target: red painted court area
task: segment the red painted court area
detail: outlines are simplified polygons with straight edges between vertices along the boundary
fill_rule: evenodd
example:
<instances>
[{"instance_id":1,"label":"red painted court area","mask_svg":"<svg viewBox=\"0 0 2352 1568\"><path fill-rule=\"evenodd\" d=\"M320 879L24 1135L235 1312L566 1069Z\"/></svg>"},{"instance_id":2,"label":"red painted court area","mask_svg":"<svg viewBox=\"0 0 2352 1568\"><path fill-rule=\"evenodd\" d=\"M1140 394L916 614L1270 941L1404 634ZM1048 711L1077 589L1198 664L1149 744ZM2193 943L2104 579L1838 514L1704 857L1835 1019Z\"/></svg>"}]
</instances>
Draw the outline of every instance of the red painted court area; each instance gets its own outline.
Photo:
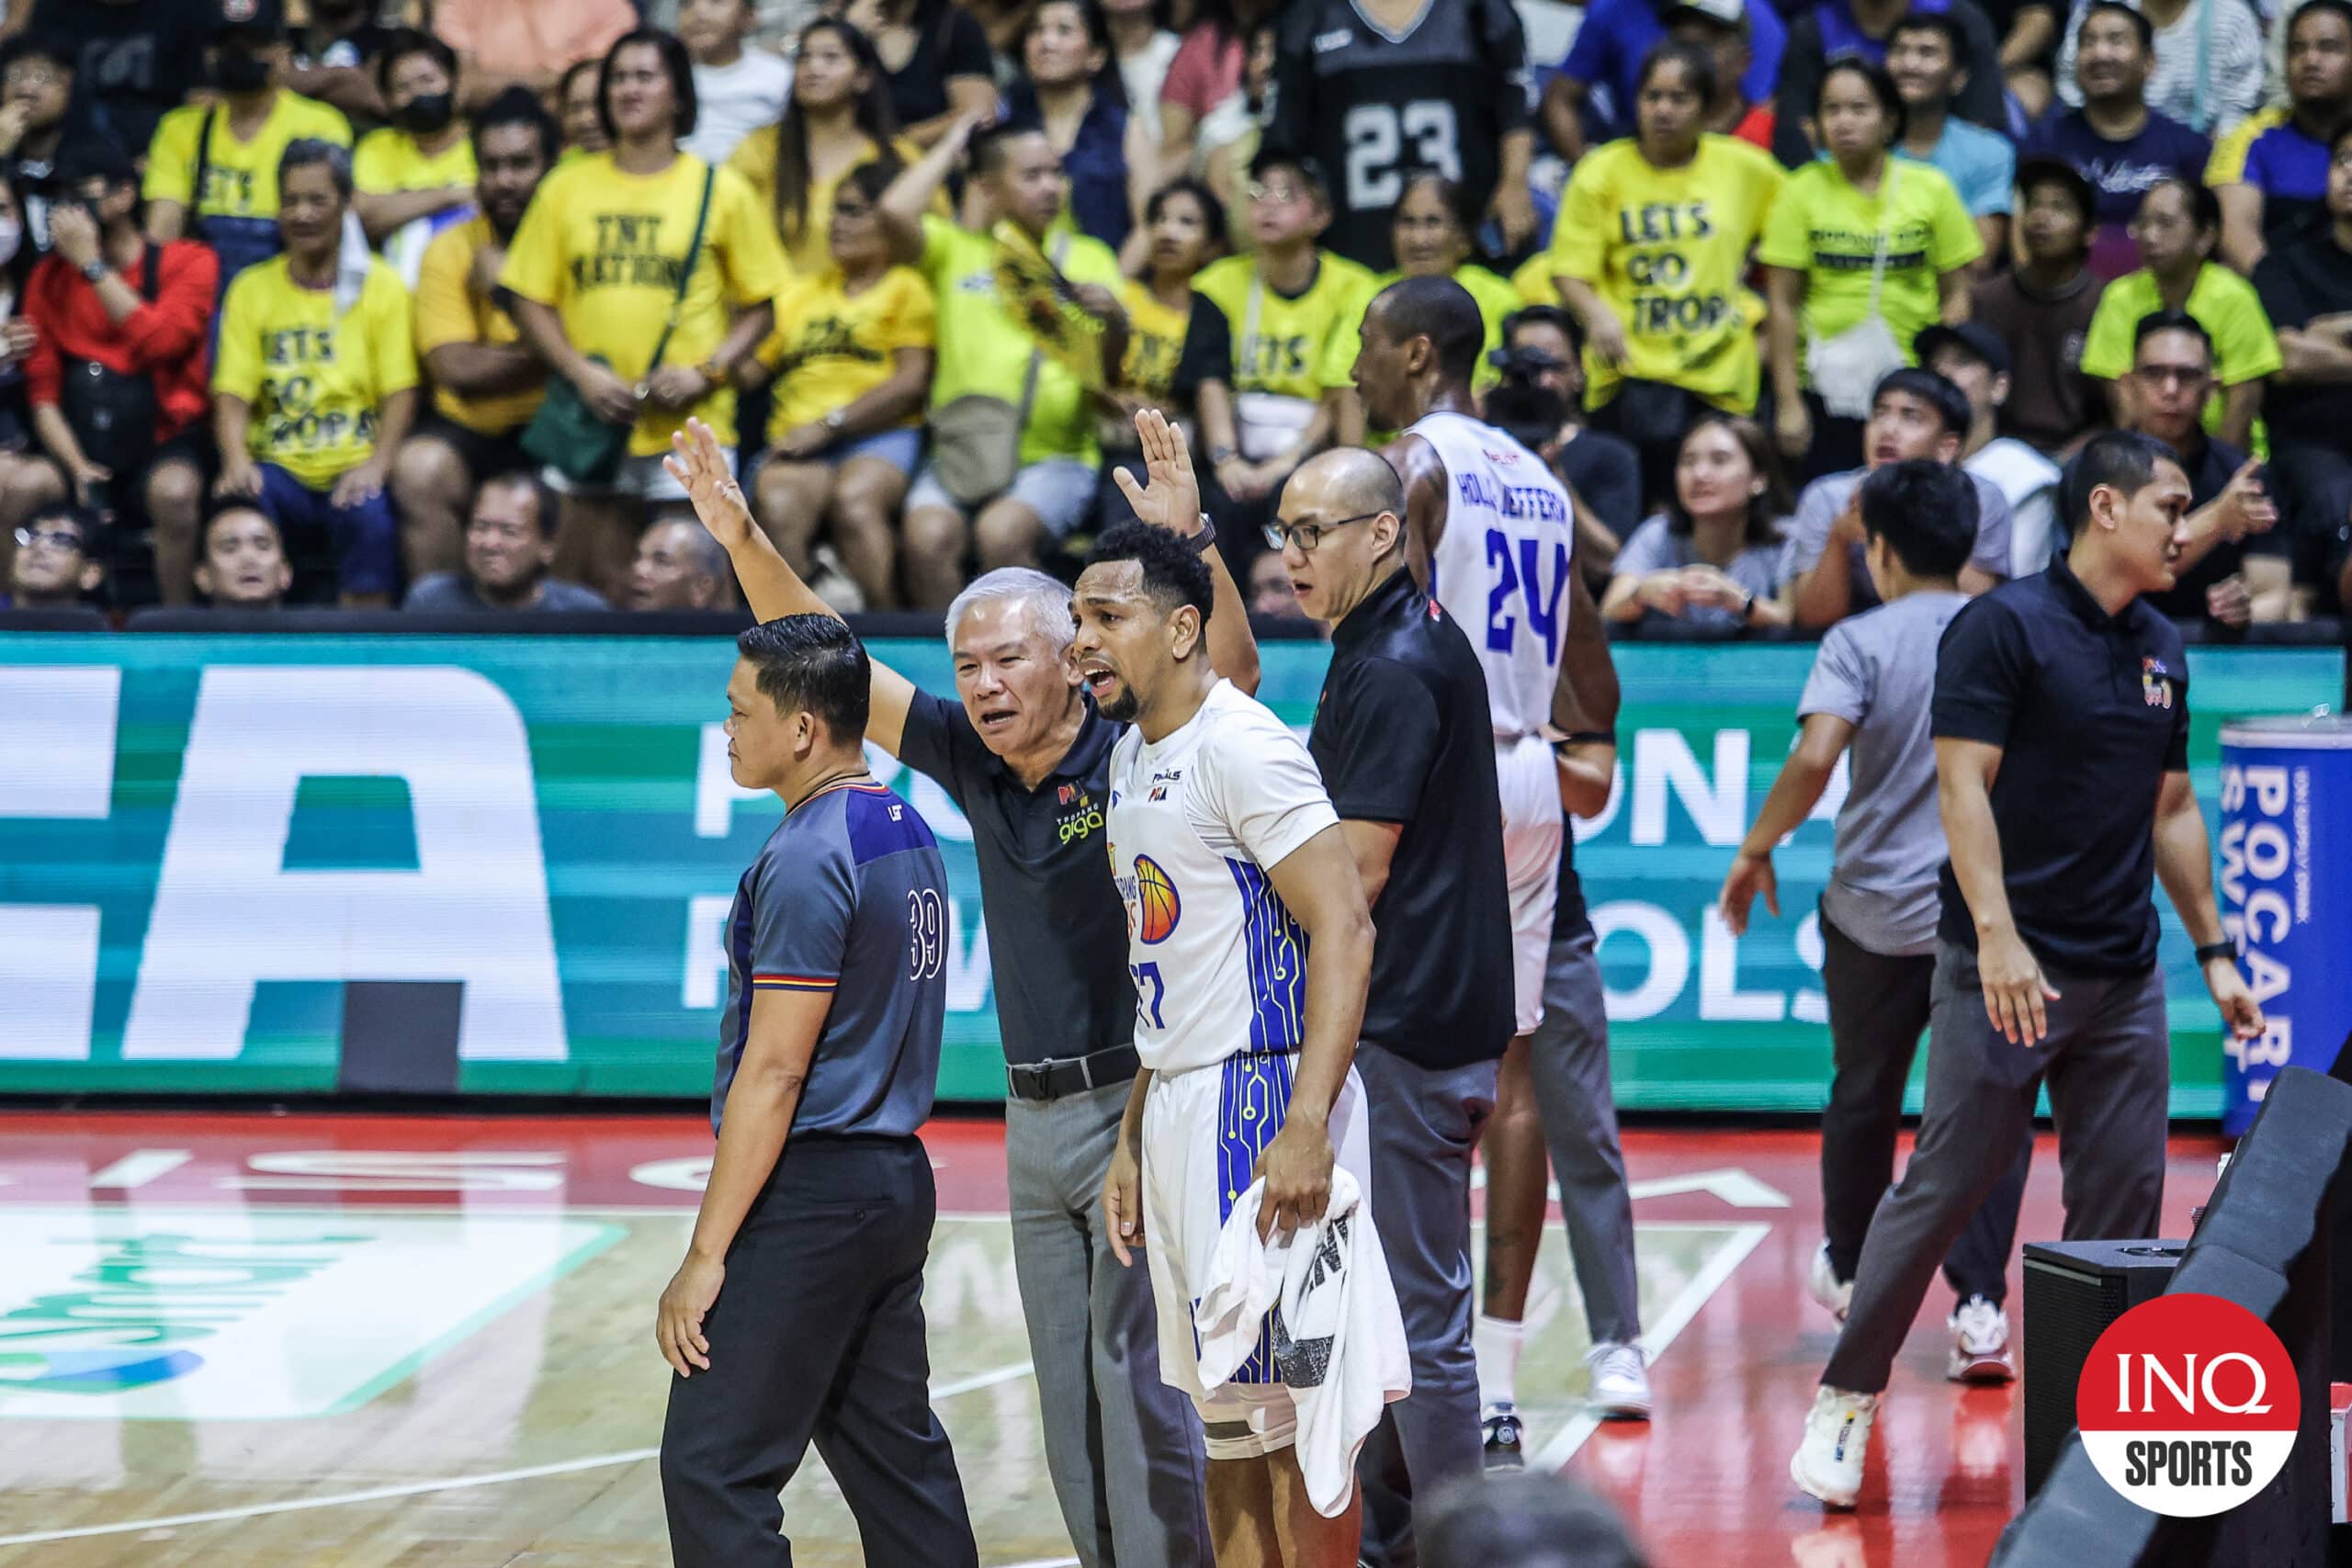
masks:
<instances>
[{"instance_id":1,"label":"red painted court area","mask_svg":"<svg viewBox=\"0 0 2352 1568\"><path fill-rule=\"evenodd\" d=\"M1657 1417L1648 1425L1603 1427L1581 1445L1565 1469L1609 1495L1628 1515L1656 1563L1718 1568L1976 1568L2021 1500L2021 1403L2015 1387L1963 1392L1941 1377L1949 1294L1939 1283L1922 1313L1880 1417L1875 1457L1858 1515L1834 1518L1792 1488L1784 1469L1833 1336L1831 1321L1804 1296L1804 1274L1820 1233L1815 1136L1797 1131L1641 1128L1624 1138L1640 1227L1766 1225L1768 1233L1704 1298L1654 1367ZM413 1207L475 1214L618 1210L691 1211L711 1141L695 1116L396 1116L21 1112L0 1114L0 1209L136 1205L165 1216L175 1205ZM1001 1123L949 1118L927 1129L944 1213L1001 1213L1006 1201ZM2172 1140L2165 1233L2179 1236L2213 1185L2219 1138L2192 1134ZM2021 1237L2054 1237L2061 1223L2055 1138L2044 1133L2027 1198ZM2024 1342L2018 1272L2012 1263L2010 1314Z\"/></svg>"}]
</instances>

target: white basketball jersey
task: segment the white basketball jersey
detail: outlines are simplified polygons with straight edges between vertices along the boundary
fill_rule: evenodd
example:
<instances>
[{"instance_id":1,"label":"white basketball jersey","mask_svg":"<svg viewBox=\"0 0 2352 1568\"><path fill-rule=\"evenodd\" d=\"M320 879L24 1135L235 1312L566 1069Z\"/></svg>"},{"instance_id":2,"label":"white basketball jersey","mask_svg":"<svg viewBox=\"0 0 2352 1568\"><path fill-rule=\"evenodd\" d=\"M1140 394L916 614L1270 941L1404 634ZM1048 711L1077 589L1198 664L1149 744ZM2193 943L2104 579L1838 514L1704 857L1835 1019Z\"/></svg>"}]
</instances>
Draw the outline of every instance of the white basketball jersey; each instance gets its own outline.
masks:
<instances>
[{"instance_id":1,"label":"white basketball jersey","mask_svg":"<svg viewBox=\"0 0 2352 1568\"><path fill-rule=\"evenodd\" d=\"M1565 637L1574 526L1568 493L1543 460L1503 432L1457 412L1426 414L1409 431L1430 442L1447 471L1448 515L1430 563L1430 594L1463 626L1485 670L1494 734L1504 741L1536 733L1549 719Z\"/></svg>"},{"instance_id":2,"label":"white basketball jersey","mask_svg":"<svg viewBox=\"0 0 2352 1568\"><path fill-rule=\"evenodd\" d=\"M1303 1042L1306 939L1276 894L1266 872L1338 818L1306 747L1269 709L1221 679L1193 719L1154 746L1132 728L1117 741L1111 760L1107 840L1113 874L1128 913L1131 971L1139 1000L1135 1042L1144 1067L1170 1074L1214 1066L1243 1051L1295 1051Z\"/></svg>"}]
</instances>

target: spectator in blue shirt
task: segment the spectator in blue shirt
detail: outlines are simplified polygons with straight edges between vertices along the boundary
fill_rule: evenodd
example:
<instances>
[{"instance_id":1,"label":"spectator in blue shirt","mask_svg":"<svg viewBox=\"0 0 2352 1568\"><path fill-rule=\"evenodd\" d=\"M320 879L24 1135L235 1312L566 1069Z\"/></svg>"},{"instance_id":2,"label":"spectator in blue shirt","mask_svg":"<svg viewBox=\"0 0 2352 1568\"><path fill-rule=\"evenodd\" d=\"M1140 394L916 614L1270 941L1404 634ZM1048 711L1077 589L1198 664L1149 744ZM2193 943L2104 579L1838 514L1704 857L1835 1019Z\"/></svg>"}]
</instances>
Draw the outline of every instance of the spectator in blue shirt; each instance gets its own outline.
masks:
<instances>
[{"instance_id":1,"label":"spectator in blue shirt","mask_svg":"<svg viewBox=\"0 0 2352 1568\"><path fill-rule=\"evenodd\" d=\"M1889 39L1886 63L1905 108L1905 132L1896 151L1937 167L1951 181L1979 231L1985 249L1974 269L1986 271L2007 250L2016 162L2015 147L2007 136L1953 117L1953 99L1969 80L1962 61L1967 37L1949 13L1916 12L1899 20Z\"/></svg>"},{"instance_id":2,"label":"spectator in blue shirt","mask_svg":"<svg viewBox=\"0 0 2352 1568\"><path fill-rule=\"evenodd\" d=\"M1641 66L1649 51L1668 35L1663 6L1649 0L1589 0L1573 45L1544 93L1543 113L1545 128L1561 156L1573 164L1586 149L1584 112L1590 107L1607 139L1632 135ZM1744 9L1750 62L1738 87L1749 102L1770 101L1779 73L1788 28L1773 5L1716 0L1702 8L1726 20L1738 20ZM1592 102L1596 89L1606 97L1605 105Z\"/></svg>"},{"instance_id":3,"label":"spectator in blue shirt","mask_svg":"<svg viewBox=\"0 0 2352 1568\"><path fill-rule=\"evenodd\" d=\"M2204 179L2221 200L2224 220L2221 256L2230 266L2249 275L2270 245L2307 230L2324 230L2330 138L2352 118L2352 0L2306 0L2286 26L2286 103L2267 108L2240 123L2218 141Z\"/></svg>"},{"instance_id":4,"label":"spectator in blue shirt","mask_svg":"<svg viewBox=\"0 0 2352 1568\"><path fill-rule=\"evenodd\" d=\"M2088 265L2093 275L2105 283L2139 266L2138 250L2128 231L2146 191L2168 179L2200 182L2211 148L2204 136L2148 107L2144 94L2154 60L2154 32L2148 19L2120 0L2093 0L2078 24L2075 70L2083 100L2080 108L2059 107L2030 130L2018 153L2024 160L2049 156L2071 164L2089 181L2095 193L2096 226Z\"/></svg>"},{"instance_id":5,"label":"spectator in blue shirt","mask_svg":"<svg viewBox=\"0 0 2352 1568\"><path fill-rule=\"evenodd\" d=\"M1138 214L1156 152L1139 120L1131 119L1121 78L1112 55L1106 23L1096 0L1047 0L1037 6L1022 32L1023 77L1008 97L1008 121L1013 128L1041 130L1058 156L1069 183L1069 212L1080 231L1116 250L1124 245Z\"/></svg>"}]
</instances>

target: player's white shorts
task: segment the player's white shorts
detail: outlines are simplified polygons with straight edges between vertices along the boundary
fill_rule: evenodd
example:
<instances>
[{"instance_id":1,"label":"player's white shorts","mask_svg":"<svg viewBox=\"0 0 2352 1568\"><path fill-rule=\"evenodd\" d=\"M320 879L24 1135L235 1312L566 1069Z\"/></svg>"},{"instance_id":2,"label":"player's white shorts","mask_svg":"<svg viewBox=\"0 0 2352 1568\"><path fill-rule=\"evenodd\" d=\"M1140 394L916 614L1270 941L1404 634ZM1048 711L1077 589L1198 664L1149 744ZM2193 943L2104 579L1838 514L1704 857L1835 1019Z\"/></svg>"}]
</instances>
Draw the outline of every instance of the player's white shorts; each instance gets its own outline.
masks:
<instances>
[{"instance_id":1,"label":"player's white shorts","mask_svg":"<svg viewBox=\"0 0 2352 1568\"><path fill-rule=\"evenodd\" d=\"M1496 742L1497 767L1503 821L1503 842L1511 919L1516 1034L1529 1034L1541 1021L1543 987L1555 908L1565 818L1559 795L1557 763L1551 744L1539 735Z\"/></svg>"},{"instance_id":2,"label":"player's white shorts","mask_svg":"<svg viewBox=\"0 0 2352 1568\"><path fill-rule=\"evenodd\" d=\"M1140 1128L1147 1259L1155 1299L1162 1382L1193 1396L1214 1447L1221 1427L1243 1421L1289 1431L1293 1419L1267 1333L1262 1329L1259 1348L1214 1397L1206 1395L1198 1377L1199 1345L1193 1324L1193 1303L1205 1291L1218 1236L1232 1205L1251 1182L1257 1159L1283 1124L1298 1056L1243 1053L1215 1066L1154 1077ZM1328 1126L1337 1159L1359 1182L1367 1221L1373 1195L1363 1087L1351 1067L1331 1112Z\"/></svg>"}]
</instances>

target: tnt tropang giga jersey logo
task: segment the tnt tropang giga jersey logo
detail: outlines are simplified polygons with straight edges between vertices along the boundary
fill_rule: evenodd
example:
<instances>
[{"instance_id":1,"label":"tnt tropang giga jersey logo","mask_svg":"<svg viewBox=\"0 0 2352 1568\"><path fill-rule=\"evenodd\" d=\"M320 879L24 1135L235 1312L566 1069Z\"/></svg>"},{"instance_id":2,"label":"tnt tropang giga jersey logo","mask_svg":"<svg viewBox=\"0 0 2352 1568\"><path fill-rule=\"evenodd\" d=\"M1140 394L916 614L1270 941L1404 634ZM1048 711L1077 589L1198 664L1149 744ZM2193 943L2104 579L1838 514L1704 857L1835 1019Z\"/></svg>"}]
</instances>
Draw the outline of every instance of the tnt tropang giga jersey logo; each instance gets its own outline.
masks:
<instances>
[{"instance_id":1,"label":"tnt tropang giga jersey logo","mask_svg":"<svg viewBox=\"0 0 2352 1568\"><path fill-rule=\"evenodd\" d=\"M2214 1295L2167 1294L2132 1309L2109 1325L2094 1345L2077 1383L2077 1422L2086 1449L2099 1473L2125 1497L2156 1513L2175 1517L2206 1517L2235 1507L2266 1487L2283 1466L2295 1440L2300 1402L2297 1376L2281 1341L2264 1321L2241 1306Z\"/></svg>"}]
</instances>

